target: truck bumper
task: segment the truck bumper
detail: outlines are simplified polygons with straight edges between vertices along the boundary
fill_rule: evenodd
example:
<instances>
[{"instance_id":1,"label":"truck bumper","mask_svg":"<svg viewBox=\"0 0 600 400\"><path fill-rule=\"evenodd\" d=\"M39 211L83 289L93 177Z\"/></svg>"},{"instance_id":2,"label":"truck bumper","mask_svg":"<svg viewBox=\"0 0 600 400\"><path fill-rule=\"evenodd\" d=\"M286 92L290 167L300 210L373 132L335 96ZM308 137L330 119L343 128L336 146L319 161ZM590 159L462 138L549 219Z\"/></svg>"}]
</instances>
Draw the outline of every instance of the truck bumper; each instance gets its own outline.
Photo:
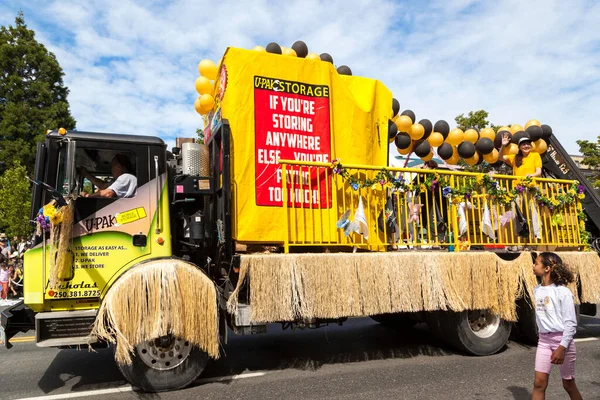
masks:
<instances>
[{"instance_id":1,"label":"truck bumper","mask_svg":"<svg viewBox=\"0 0 600 400\"><path fill-rule=\"evenodd\" d=\"M10 339L18 333L21 332L27 332L30 330L35 329L35 313L25 305L23 301L20 302L2 311L0 315L0 345L4 345L7 349L11 349Z\"/></svg>"}]
</instances>

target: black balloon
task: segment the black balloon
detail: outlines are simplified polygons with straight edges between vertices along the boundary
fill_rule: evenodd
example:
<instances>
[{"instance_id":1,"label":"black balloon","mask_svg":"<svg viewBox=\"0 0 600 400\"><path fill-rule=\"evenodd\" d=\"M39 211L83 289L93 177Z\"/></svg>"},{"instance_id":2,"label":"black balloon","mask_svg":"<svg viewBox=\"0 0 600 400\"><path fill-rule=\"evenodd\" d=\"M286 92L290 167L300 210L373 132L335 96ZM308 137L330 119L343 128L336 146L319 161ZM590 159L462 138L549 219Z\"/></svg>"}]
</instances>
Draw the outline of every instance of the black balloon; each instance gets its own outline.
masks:
<instances>
[{"instance_id":1,"label":"black balloon","mask_svg":"<svg viewBox=\"0 0 600 400\"><path fill-rule=\"evenodd\" d=\"M473 143L469 142L462 142L458 147L458 153L463 159L472 158L476 151L475 146Z\"/></svg>"},{"instance_id":2,"label":"black balloon","mask_svg":"<svg viewBox=\"0 0 600 400\"><path fill-rule=\"evenodd\" d=\"M448 160L449 159L453 156L454 152L452 145L448 143L444 142L441 146L438 147L437 152L438 156L444 160Z\"/></svg>"},{"instance_id":3,"label":"black balloon","mask_svg":"<svg viewBox=\"0 0 600 400\"><path fill-rule=\"evenodd\" d=\"M541 125L542 133L542 138L547 142L549 142L549 140L553 132L552 133L552 128L548 125Z\"/></svg>"},{"instance_id":4,"label":"black balloon","mask_svg":"<svg viewBox=\"0 0 600 400\"><path fill-rule=\"evenodd\" d=\"M282 50L279 44L275 43L276 42L271 42L266 46L266 50L268 53L279 54L281 55L282 54Z\"/></svg>"},{"instance_id":5,"label":"black balloon","mask_svg":"<svg viewBox=\"0 0 600 400\"><path fill-rule=\"evenodd\" d=\"M392 99L392 103L393 117L395 117L398 113L400 109L400 105L398 100L394 98Z\"/></svg>"},{"instance_id":6,"label":"black balloon","mask_svg":"<svg viewBox=\"0 0 600 400\"><path fill-rule=\"evenodd\" d=\"M401 132L396 135L394 142L395 141L396 148L403 150L409 148L411 144L412 140L409 134L407 133Z\"/></svg>"},{"instance_id":7,"label":"black balloon","mask_svg":"<svg viewBox=\"0 0 600 400\"><path fill-rule=\"evenodd\" d=\"M486 155L492 153L494 149L494 143L491 139L487 138L481 138L476 142L475 146L477 150L481 153Z\"/></svg>"},{"instance_id":8,"label":"black balloon","mask_svg":"<svg viewBox=\"0 0 600 400\"><path fill-rule=\"evenodd\" d=\"M509 134L508 135L510 141L512 139L512 135L511 132L505 130L497 133L494 142L494 147L498 149L502 146L502 139L505 134Z\"/></svg>"},{"instance_id":9,"label":"black balloon","mask_svg":"<svg viewBox=\"0 0 600 400\"><path fill-rule=\"evenodd\" d=\"M297 57L304 58L308 55L308 48L305 42L301 41L296 41L292 46L291 48L296 52Z\"/></svg>"},{"instance_id":10,"label":"black balloon","mask_svg":"<svg viewBox=\"0 0 600 400\"><path fill-rule=\"evenodd\" d=\"M412 121L413 125L416 121L416 117L415 113L411 110L404 110L401 115L405 115L410 117Z\"/></svg>"},{"instance_id":11,"label":"black balloon","mask_svg":"<svg viewBox=\"0 0 600 400\"><path fill-rule=\"evenodd\" d=\"M532 125L527 128L526 131L529 135L532 141L536 141L541 138L542 138L543 132L541 127L540 126Z\"/></svg>"},{"instance_id":12,"label":"black balloon","mask_svg":"<svg viewBox=\"0 0 600 400\"><path fill-rule=\"evenodd\" d=\"M424 135L422 139L426 139L430 136L431 132L432 134L433 126L430 120L426 119L423 119L418 122L424 127Z\"/></svg>"},{"instance_id":13,"label":"black balloon","mask_svg":"<svg viewBox=\"0 0 600 400\"><path fill-rule=\"evenodd\" d=\"M337 72L341 75L352 75L352 71L351 70L348 66L344 65L342 65L337 68Z\"/></svg>"},{"instance_id":14,"label":"black balloon","mask_svg":"<svg viewBox=\"0 0 600 400\"><path fill-rule=\"evenodd\" d=\"M450 127L448 123L444 120L440 120L435 123L434 127L434 131L437 132L441 133L443 135L444 139L446 139L449 133L450 129Z\"/></svg>"},{"instance_id":15,"label":"black balloon","mask_svg":"<svg viewBox=\"0 0 600 400\"><path fill-rule=\"evenodd\" d=\"M524 131L520 131L518 132L517 132L512 136L511 143L518 144L518 142L521 138L525 137L529 138L529 135Z\"/></svg>"},{"instance_id":16,"label":"black balloon","mask_svg":"<svg viewBox=\"0 0 600 400\"><path fill-rule=\"evenodd\" d=\"M388 136L390 140L395 138L398 132L398 129L395 123L391 120L389 120L388 127Z\"/></svg>"},{"instance_id":17,"label":"black balloon","mask_svg":"<svg viewBox=\"0 0 600 400\"><path fill-rule=\"evenodd\" d=\"M430 154L431 150L431 146L430 145L427 141L423 140L417 145L416 145L414 149L414 153L419 157L425 157Z\"/></svg>"},{"instance_id":18,"label":"black balloon","mask_svg":"<svg viewBox=\"0 0 600 400\"><path fill-rule=\"evenodd\" d=\"M333 63L333 59L331 55L327 53L323 53L320 55L320 59L323 61L330 62L332 65Z\"/></svg>"}]
</instances>

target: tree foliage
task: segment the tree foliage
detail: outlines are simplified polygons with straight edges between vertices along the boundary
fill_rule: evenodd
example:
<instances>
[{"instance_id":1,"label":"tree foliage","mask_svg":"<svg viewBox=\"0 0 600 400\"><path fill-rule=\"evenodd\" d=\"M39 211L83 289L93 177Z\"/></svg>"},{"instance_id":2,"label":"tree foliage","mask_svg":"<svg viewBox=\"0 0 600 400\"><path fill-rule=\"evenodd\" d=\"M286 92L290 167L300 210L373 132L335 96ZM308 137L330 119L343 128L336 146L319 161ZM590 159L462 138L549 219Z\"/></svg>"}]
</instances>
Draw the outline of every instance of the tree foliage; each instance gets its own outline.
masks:
<instances>
[{"instance_id":1,"label":"tree foliage","mask_svg":"<svg viewBox=\"0 0 600 400\"><path fill-rule=\"evenodd\" d=\"M75 128L76 120L71 116L67 99L68 91L63 82L63 72L54 55L46 49L44 45L36 41L34 31L27 28L22 11L15 18L15 26L0 27L0 174L17 160L31 173L35 163L36 142L42 140L47 130L62 127L69 129Z\"/></svg>"},{"instance_id":2,"label":"tree foliage","mask_svg":"<svg viewBox=\"0 0 600 400\"><path fill-rule=\"evenodd\" d=\"M598 136L597 141L593 142L586 140L577 140L576 143L578 144L580 152L583 156L582 164L587 165L597 170L600 166L600 136ZM600 188L600 175L596 173L594 185L596 189Z\"/></svg>"},{"instance_id":3,"label":"tree foliage","mask_svg":"<svg viewBox=\"0 0 600 400\"><path fill-rule=\"evenodd\" d=\"M476 111L470 111L466 117L463 113L454 118L458 128L464 131L471 128L475 128L479 131L490 126L496 133L501 126L490 123L488 119L489 113L484 110L480 110Z\"/></svg>"},{"instance_id":4,"label":"tree foliage","mask_svg":"<svg viewBox=\"0 0 600 400\"><path fill-rule=\"evenodd\" d=\"M10 168L6 169L4 173L0 178L0 230L7 233L8 237L19 236L25 236L32 232L31 226L29 223L29 216L31 205L31 190L29 181L27 179L27 168L16 161Z\"/></svg>"}]
</instances>

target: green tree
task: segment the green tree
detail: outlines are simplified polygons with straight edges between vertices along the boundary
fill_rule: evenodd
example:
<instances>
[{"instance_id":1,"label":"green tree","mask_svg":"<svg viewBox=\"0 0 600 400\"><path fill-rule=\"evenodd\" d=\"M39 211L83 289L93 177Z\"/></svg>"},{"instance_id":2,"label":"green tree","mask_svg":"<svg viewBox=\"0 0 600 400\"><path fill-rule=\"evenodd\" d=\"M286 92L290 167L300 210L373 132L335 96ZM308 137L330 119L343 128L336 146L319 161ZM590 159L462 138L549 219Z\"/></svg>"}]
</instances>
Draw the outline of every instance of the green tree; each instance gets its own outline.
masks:
<instances>
[{"instance_id":1,"label":"green tree","mask_svg":"<svg viewBox=\"0 0 600 400\"><path fill-rule=\"evenodd\" d=\"M34 31L27 28L22 11L18 13L14 26L0 27L0 174L18 159L30 174L35 163L36 142L42 140L47 130L62 127L69 129L75 128L76 120L71 116L67 99L68 91L63 82L63 72L53 53L49 52L44 45L36 41Z\"/></svg>"},{"instance_id":2,"label":"green tree","mask_svg":"<svg viewBox=\"0 0 600 400\"><path fill-rule=\"evenodd\" d=\"M593 142L586 140L577 140L576 143L578 144L580 152L583 156L582 164L587 165L597 170L600 166L600 136L598 136L597 141ZM600 175L597 173L595 178L594 185L596 189L600 189Z\"/></svg>"},{"instance_id":3,"label":"green tree","mask_svg":"<svg viewBox=\"0 0 600 400\"><path fill-rule=\"evenodd\" d=\"M31 233L32 229L29 223L29 216L31 205L31 195L30 184L27 178L27 168L16 161L10 168L8 168L0 178L0 229L10 237L17 236L25 236Z\"/></svg>"},{"instance_id":4,"label":"green tree","mask_svg":"<svg viewBox=\"0 0 600 400\"><path fill-rule=\"evenodd\" d=\"M199 143L204 143L205 136L204 135L204 130L201 128L197 128L196 130L197 138L196 142Z\"/></svg>"}]
</instances>

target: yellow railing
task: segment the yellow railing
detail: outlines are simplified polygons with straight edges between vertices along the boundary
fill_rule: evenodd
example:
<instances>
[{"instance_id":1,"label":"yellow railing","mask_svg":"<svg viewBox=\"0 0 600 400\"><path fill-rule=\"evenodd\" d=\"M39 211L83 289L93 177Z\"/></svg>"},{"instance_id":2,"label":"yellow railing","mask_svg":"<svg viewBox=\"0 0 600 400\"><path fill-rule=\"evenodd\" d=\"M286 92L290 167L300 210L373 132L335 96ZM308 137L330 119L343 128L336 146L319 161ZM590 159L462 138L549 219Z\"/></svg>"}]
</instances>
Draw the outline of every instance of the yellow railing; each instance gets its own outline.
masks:
<instances>
[{"instance_id":1,"label":"yellow railing","mask_svg":"<svg viewBox=\"0 0 600 400\"><path fill-rule=\"evenodd\" d=\"M385 167L393 176L411 185L409 189L390 188L390 185L376 183L366 188L364 182L373 182L383 167L359 165L343 165L346 177L334 172L328 163L281 160L282 174L283 205L287 219L281 222L286 225L288 234L284 244L285 252L296 246L347 246L370 250L383 251L391 249L448 249L456 251L471 249L502 249L515 246L517 250L528 247L539 249L578 249L581 245L577 204L560 205L553 211L541 205L527 189L510 205L495 201L484 189L463 197L449 195L441 185L425 190L415 190L431 180L430 174L436 174L458 192L482 174L452 171ZM574 181L551 179L535 179L536 188L547 198L555 198L571 189ZM493 178L499 187L511 191L522 178L495 174ZM526 221L529 233L524 232L519 221ZM366 223L357 225L362 214ZM349 215L346 221L341 217L345 214ZM519 210L523 218L517 218Z\"/></svg>"}]
</instances>

